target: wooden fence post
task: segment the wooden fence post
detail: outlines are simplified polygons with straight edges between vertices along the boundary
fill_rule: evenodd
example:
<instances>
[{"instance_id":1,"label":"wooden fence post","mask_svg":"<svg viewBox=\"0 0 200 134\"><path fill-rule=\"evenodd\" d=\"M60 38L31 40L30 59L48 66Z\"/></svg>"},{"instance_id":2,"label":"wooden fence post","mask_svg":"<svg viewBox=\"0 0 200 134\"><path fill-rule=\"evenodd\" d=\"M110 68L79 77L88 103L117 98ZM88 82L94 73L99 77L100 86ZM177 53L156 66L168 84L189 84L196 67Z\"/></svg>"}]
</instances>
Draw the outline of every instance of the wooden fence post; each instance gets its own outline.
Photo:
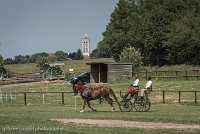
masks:
<instances>
[{"instance_id":1,"label":"wooden fence post","mask_svg":"<svg viewBox=\"0 0 200 134\"><path fill-rule=\"evenodd\" d=\"M145 73L146 77L146 81L148 78L148 73L147 68Z\"/></svg>"},{"instance_id":2,"label":"wooden fence post","mask_svg":"<svg viewBox=\"0 0 200 134\"><path fill-rule=\"evenodd\" d=\"M181 100L181 91L179 91L179 96L178 101L180 104Z\"/></svg>"},{"instance_id":3,"label":"wooden fence post","mask_svg":"<svg viewBox=\"0 0 200 134\"><path fill-rule=\"evenodd\" d=\"M102 100L100 96L99 100L99 104L101 104Z\"/></svg>"},{"instance_id":4,"label":"wooden fence post","mask_svg":"<svg viewBox=\"0 0 200 134\"><path fill-rule=\"evenodd\" d=\"M26 92L24 92L24 104L27 105L26 94Z\"/></svg>"},{"instance_id":5,"label":"wooden fence post","mask_svg":"<svg viewBox=\"0 0 200 134\"><path fill-rule=\"evenodd\" d=\"M188 71L186 69L186 80L188 80Z\"/></svg>"},{"instance_id":6,"label":"wooden fence post","mask_svg":"<svg viewBox=\"0 0 200 134\"><path fill-rule=\"evenodd\" d=\"M178 71L175 71L176 75L176 79L178 75Z\"/></svg>"},{"instance_id":7,"label":"wooden fence post","mask_svg":"<svg viewBox=\"0 0 200 134\"><path fill-rule=\"evenodd\" d=\"M197 80L199 76L198 73L199 70L198 69L196 75L197 73Z\"/></svg>"},{"instance_id":8,"label":"wooden fence post","mask_svg":"<svg viewBox=\"0 0 200 134\"><path fill-rule=\"evenodd\" d=\"M155 71L155 75L156 79L158 75L157 72L158 71Z\"/></svg>"},{"instance_id":9,"label":"wooden fence post","mask_svg":"<svg viewBox=\"0 0 200 134\"><path fill-rule=\"evenodd\" d=\"M163 91L163 103L165 103L165 91Z\"/></svg>"},{"instance_id":10,"label":"wooden fence post","mask_svg":"<svg viewBox=\"0 0 200 134\"><path fill-rule=\"evenodd\" d=\"M64 104L64 92L62 92L62 104Z\"/></svg>"},{"instance_id":11,"label":"wooden fence post","mask_svg":"<svg viewBox=\"0 0 200 134\"><path fill-rule=\"evenodd\" d=\"M165 77L167 75L167 71L166 70L164 71Z\"/></svg>"},{"instance_id":12,"label":"wooden fence post","mask_svg":"<svg viewBox=\"0 0 200 134\"><path fill-rule=\"evenodd\" d=\"M195 91L195 102L197 105L197 91Z\"/></svg>"}]
</instances>

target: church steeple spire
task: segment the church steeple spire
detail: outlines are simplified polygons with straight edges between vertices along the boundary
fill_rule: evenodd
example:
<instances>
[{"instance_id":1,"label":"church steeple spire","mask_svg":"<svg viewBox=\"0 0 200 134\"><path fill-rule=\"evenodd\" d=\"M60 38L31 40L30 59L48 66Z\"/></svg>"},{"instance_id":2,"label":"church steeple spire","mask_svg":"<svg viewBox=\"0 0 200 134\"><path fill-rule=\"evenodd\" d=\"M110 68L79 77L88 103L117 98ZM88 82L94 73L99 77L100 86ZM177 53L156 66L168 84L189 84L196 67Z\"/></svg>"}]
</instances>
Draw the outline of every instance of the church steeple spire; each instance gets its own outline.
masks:
<instances>
[{"instance_id":1,"label":"church steeple spire","mask_svg":"<svg viewBox=\"0 0 200 134\"><path fill-rule=\"evenodd\" d=\"M82 53L85 58L90 56L90 39L88 35L86 34L85 33L82 39Z\"/></svg>"}]
</instances>

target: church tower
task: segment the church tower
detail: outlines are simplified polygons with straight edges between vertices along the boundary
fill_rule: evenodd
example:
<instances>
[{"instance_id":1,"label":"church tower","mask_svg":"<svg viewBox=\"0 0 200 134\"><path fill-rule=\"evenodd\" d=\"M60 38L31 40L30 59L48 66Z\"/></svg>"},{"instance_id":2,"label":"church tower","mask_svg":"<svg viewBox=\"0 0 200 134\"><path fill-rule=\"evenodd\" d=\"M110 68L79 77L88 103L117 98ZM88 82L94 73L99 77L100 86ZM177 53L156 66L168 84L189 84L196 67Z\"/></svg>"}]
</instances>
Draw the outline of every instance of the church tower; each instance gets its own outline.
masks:
<instances>
[{"instance_id":1,"label":"church tower","mask_svg":"<svg viewBox=\"0 0 200 134\"><path fill-rule=\"evenodd\" d=\"M82 53L85 59L91 58L90 57L90 39L88 35L86 34L85 34L82 39Z\"/></svg>"}]
</instances>

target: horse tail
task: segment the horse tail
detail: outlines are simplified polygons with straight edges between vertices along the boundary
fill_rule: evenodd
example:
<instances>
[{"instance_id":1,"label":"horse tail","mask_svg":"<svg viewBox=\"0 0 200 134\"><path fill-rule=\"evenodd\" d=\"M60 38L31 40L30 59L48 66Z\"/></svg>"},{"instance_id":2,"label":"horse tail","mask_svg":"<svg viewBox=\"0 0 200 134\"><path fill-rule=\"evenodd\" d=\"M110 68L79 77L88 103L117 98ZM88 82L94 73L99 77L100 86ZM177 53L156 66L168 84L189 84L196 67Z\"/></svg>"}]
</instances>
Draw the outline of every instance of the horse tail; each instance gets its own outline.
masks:
<instances>
[{"instance_id":1,"label":"horse tail","mask_svg":"<svg viewBox=\"0 0 200 134\"><path fill-rule=\"evenodd\" d=\"M113 88L109 88L110 90L111 95L113 96L115 100L118 104L119 105L118 99L117 98L113 90L111 89Z\"/></svg>"}]
</instances>

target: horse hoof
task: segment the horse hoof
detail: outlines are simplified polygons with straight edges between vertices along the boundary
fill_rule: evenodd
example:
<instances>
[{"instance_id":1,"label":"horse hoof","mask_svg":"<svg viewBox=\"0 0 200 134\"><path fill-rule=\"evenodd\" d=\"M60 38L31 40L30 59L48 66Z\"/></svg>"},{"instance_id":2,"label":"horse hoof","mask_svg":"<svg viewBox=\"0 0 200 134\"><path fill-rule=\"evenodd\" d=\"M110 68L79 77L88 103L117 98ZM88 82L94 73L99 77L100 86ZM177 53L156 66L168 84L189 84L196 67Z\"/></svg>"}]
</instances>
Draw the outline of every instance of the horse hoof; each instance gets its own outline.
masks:
<instances>
[{"instance_id":1,"label":"horse hoof","mask_svg":"<svg viewBox=\"0 0 200 134\"><path fill-rule=\"evenodd\" d=\"M112 109L111 107L111 111L114 112L115 110L114 106Z\"/></svg>"},{"instance_id":2,"label":"horse hoof","mask_svg":"<svg viewBox=\"0 0 200 134\"><path fill-rule=\"evenodd\" d=\"M95 109L92 111L96 112L98 110Z\"/></svg>"},{"instance_id":3,"label":"horse hoof","mask_svg":"<svg viewBox=\"0 0 200 134\"><path fill-rule=\"evenodd\" d=\"M84 110L81 110L80 113L84 112Z\"/></svg>"}]
</instances>

